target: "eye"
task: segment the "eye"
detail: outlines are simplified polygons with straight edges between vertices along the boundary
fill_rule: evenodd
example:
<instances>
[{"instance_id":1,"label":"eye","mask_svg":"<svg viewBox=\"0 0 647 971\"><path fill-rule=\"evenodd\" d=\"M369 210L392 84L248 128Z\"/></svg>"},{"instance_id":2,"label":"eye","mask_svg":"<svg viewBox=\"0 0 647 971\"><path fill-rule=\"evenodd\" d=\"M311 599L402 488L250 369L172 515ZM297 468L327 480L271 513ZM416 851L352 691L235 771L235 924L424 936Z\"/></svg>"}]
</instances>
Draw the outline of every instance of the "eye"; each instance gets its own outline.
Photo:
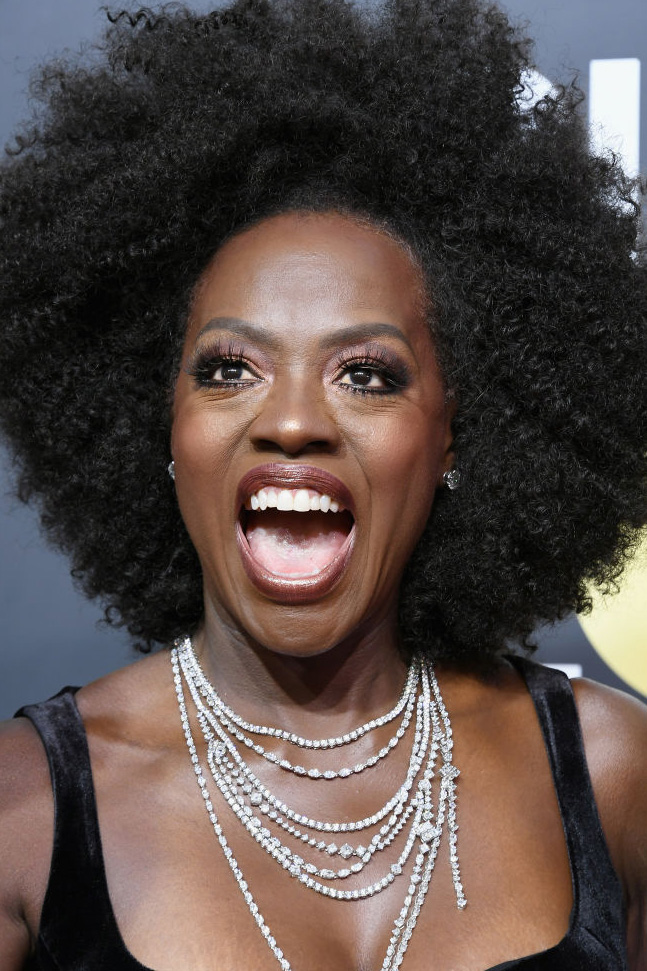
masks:
<instances>
[{"instance_id":1,"label":"eye","mask_svg":"<svg viewBox=\"0 0 647 971\"><path fill-rule=\"evenodd\" d=\"M372 342L364 346L355 348L342 348L335 358L335 383L348 391L360 394L386 395L395 394L409 386L411 378L409 366L390 348Z\"/></svg>"},{"instance_id":2,"label":"eye","mask_svg":"<svg viewBox=\"0 0 647 971\"><path fill-rule=\"evenodd\" d=\"M211 379L214 383L241 383L256 380L256 375L252 373L249 367L239 360L225 360L216 366L212 372Z\"/></svg>"},{"instance_id":3,"label":"eye","mask_svg":"<svg viewBox=\"0 0 647 971\"><path fill-rule=\"evenodd\" d=\"M348 386L358 390L369 390L374 391L388 390L391 386L384 373L372 366L366 365L354 365L346 370L339 380L339 384Z\"/></svg>"},{"instance_id":4,"label":"eye","mask_svg":"<svg viewBox=\"0 0 647 971\"><path fill-rule=\"evenodd\" d=\"M239 353L211 353L198 354L198 356L188 365L187 372L192 375L200 386L214 388L238 387L255 383L260 377Z\"/></svg>"}]
</instances>

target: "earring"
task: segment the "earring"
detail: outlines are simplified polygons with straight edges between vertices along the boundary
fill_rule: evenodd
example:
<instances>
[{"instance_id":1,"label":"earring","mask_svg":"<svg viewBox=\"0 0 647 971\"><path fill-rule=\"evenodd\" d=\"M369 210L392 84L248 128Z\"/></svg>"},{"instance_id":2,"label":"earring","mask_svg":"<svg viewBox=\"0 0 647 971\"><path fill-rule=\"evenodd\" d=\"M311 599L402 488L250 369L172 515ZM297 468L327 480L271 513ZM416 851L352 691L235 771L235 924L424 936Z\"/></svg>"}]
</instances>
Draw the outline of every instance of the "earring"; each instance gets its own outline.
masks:
<instances>
[{"instance_id":1,"label":"earring","mask_svg":"<svg viewBox=\"0 0 647 971\"><path fill-rule=\"evenodd\" d=\"M461 474L458 468L455 467L450 470L445 472L443 475L443 481L449 490L453 491L459 488L461 480Z\"/></svg>"},{"instance_id":2,"label":"earring","mask_svg":"<svg viewBox=\"0 0 647 971\"><path fill-rule=\"evenodd\" d=\"M167 471L169 475L172 480L175 480L175 463L173 459L169 464L167 468Z\"/></svg>"}]
</instances>

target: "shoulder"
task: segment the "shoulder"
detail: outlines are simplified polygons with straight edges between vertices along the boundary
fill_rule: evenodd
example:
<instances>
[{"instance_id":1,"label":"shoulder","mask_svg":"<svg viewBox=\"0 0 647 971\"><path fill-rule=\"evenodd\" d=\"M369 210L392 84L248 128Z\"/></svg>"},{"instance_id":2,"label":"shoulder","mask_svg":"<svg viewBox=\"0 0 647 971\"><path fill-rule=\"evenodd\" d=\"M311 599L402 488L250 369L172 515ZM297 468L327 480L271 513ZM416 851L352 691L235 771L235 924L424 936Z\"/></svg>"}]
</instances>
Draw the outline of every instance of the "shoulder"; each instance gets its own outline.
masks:
<instances>
[{"instance_id":1,"label":"shoulder","mask_svg":"<svg viewBox=\"0 0 647 971\"><path fill-rule=\"evenodd\" d=\"M606 762L620 758L625 764L629 755L637 753L647 738L647 705L624 692L587 679L578 678L571 681L587 750L587 758L601 759L606 751ZM624 767L633 771L642 767L639 762Z\"/></svg>"},{"instance_id":2,"label":"shoulder","mask_svg":"<svg viewBox=\"0 0 647 971\"><path fill-rule=\"evenodd\" d=\"M34 936L47 884L52 852L54 809L47 758L38 734L27 718L20 718L0 724L0 965L9 969L21 967Z\"/></svg>"},{"instance_id":3,"label":"shoulder","mask_svg":"<svg viewBox=\"0 0 647 971\"><path fill-rule=\"evenodd\" d=\"M640 817L647 828L647 705L622 692L584 679L577 679L572 682L580 721L588 765L603 823L608 825L611 833L620 825L624 826Z\"/></svg>"},{"instance_id":4,"label":"shoulder","mask_svg":"<svg viewBox=\"0 0 647 971\"><path fill-rule=\"evenodd\" d=\"M0 724L0 968L4 971L19 971L35 945L51 867L54 836L54 801L47 755L39 735L29 718L17 718ZM149 762L164 763L165 745L157 730L150 752L144 743L150 733L150 709L161 707L165 696L174 697L170 665L164 663L164 658L151 658L107 676L80 690L76 697L85 735L91 749L93 781L99 780L103 794L117 788L123 800L124 780L130 785Z\"/></svg>"},{"instance_id":5,"label":"shoulder","mask_svg":"<svg viewBox=\"0 0 647 971\"><path fill-rule=\"evenodd\" d=\"M600 817L614 865L623 885L629 907L647 898L647 706L623 692L583 679L576 679L573 685L582 731L586 756Z\"/></svg>"}]
</instances>

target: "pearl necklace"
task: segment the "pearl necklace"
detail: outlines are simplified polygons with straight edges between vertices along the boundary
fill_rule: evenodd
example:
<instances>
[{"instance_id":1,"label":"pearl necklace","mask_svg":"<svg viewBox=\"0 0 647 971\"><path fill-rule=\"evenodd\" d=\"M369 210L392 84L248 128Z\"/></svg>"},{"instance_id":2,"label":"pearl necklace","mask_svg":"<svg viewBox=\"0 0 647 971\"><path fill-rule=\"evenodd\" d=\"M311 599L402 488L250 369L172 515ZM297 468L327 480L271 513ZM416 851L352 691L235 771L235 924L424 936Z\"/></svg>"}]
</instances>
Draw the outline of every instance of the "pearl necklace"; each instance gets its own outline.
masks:
<instances>
[{"instance_id":1,"label":"pearl necklace","mask_svg":"<svg viewBox=\"0 0 647 971\"><path fill-rule=\"evenodd\" d=\"M431 664L422 658L414 658L398 703L391 711L343 735L324 739L307 739L285 730L246 722L224 703L202 672L188 637L178 641L171 653L172 669L183 730L202 797L214 831L251 914L283 971L293 971L261 914L229 846L211 800L190 727L183 687L183 677L189 690L207 749L207 758L211 776L233 814L262 849L303 886L332 899L359 900L381 892L402 874L414 851L415 855L407 893L399 915L395 921L381 971L393 971L400 967L429 886L445 821L447 825L453 885L459 910L467 905L460 877L456 833L456 778L459 772L452 762L452 730ZM413 744L405 781L383 807L359 821L339 822L315 820L287 806L268 789L245 762L238 749L236 741L285 770L312 780L345 778L369 768L390 753L404 735L416 709ZM364 762L338 770L309 770L277 757L249 737L254 734L276 737L303 749L333 749L354 742L371 731L394 720L404 712L400 726L387 745ZM410 821L402 853L381 878L351 891L328 885L360 873L376 856L396 839ZM359 861L336 870L305 861L264 825L265 819L316 851L332 857L339 855L344 862L354 855ZM320 838L322 833L346 833L364 830L382 824L366 846L344 843L341 848ZM431 792L438 750L442 757L438 801L434 820Z\"/></svg>"}]
</instances>

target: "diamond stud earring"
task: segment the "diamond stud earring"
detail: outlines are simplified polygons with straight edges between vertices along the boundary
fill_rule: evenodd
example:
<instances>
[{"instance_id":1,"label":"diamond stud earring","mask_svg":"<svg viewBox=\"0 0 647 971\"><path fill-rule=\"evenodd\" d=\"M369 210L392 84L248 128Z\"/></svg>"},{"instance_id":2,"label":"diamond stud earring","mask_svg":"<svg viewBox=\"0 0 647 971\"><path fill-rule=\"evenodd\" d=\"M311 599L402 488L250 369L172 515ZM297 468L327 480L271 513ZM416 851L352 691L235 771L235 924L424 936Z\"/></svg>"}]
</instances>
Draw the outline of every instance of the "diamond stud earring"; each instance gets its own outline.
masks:
<instances>
[{"instance_id":1,"label":"diamond stud earring","mask_svg":"<svg viewBox=\"0 0 647 971\"><path fill-rule=\"evenodd\" d=\"M458 468L455 467L450 470L445 472L443 475L443 481L449 490L453 491L459 488L461 480L461 474Z\"/></svg>"},{"instance_id":2,"label":"diamond stud earring","mask_svg":"<svg viewBox=\"0 0 647 971\"><path fill-rule=\"evenodd\" d=\"M175 463L173 459L169 464L167 468L168 473L172 480L175 480Z\"/></svg>"}]
</instances>

